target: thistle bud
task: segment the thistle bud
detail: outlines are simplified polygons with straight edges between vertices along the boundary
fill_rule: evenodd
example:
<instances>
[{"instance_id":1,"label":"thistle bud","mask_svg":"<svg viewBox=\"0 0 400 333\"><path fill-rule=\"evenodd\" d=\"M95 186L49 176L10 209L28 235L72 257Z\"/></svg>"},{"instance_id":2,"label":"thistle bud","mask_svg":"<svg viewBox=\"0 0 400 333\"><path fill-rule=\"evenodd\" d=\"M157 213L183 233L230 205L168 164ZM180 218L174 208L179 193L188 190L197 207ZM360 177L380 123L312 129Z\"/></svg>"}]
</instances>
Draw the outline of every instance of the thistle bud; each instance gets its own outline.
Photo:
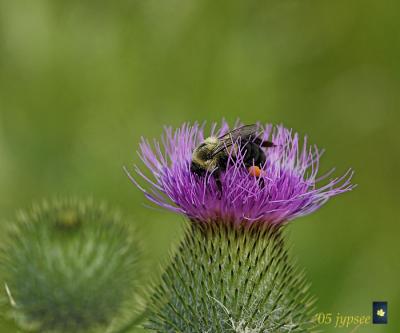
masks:
<instances>
[{"instance_id":1,"label":"thistle bud","mask_svg":"<svg viewBox=\"0 0 400 333\"><path fill-rule=\"evenodd\" d=\"M8 314L14 318L19 327L27 331L52 332L103 332L120 318L127 307L131 307L134 315L138 270L138 245L131 227L121 222L117 215L109 212L104 205L97 205L90 201L82 202L74 200L45 202L39 206L35 206L30 211L22 212L11 226L7 239L0 252L1 278L8 300Z\"/></svg>"},{"instance_id":2,"label":"thistle bud","mask_svg":"<svg viewBox=\"0 0 400 333\"><path fill-rule=\"evenodd\" d=\"M289 259L283 241L281 228L266 225L238 226L220 223L192 224L170 265L165 271L161 282L154 292L148 328L161 332L273 332L277 333L292 332L308 332L312 327L313 298L309 295L307 283L302 273L298 272Z\"/></svg>"}]
</instances>

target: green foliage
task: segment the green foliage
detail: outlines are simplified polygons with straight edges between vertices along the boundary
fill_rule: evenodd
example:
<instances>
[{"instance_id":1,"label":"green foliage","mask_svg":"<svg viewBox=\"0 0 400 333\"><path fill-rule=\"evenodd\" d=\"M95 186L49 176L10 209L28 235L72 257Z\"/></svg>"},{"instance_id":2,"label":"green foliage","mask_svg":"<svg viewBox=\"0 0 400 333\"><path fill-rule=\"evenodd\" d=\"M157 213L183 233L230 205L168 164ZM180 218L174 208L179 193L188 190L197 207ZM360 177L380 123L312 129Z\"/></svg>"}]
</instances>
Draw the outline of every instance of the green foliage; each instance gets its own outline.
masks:
<instances>
[{"instance_id":1,"label":"green foliage","mask_svg":"<svg viewBox=\"0 0 400 333\"><path fill-rule=\"evenodd\" d=\"M272 332L276 333L291 332L309 332L314 325L311 321L312 315L312 300L307 291L308 287L303 274L298 273L289 260L284 244L280 228L256 224L250 227L212 223L202 226L194 223L184 239L171 263L163 275L162 279L153 296L154 305L148 328L161 332L247 332Z\"/></svg>"},{"instance_id":2,"label":"green foliage","mask_svg":"<svg viewBox=\"0 0 400 333\"><path fill-rule=\"evenodd\" d=\"M53 332L90 332L108 326L113 323L113 319L121 316L121 310L134 300L138 270L138 246L130 228L119 220L117 215L109 213L105 206L94 205L91 201L84 203L72 200L41 204L30 211L21 213L9 232L7 240L1 250L1 263L2 283L5 287L11 308L9 314L14 317L20 327L28 331Z\"/></svg>"}]
</instances>

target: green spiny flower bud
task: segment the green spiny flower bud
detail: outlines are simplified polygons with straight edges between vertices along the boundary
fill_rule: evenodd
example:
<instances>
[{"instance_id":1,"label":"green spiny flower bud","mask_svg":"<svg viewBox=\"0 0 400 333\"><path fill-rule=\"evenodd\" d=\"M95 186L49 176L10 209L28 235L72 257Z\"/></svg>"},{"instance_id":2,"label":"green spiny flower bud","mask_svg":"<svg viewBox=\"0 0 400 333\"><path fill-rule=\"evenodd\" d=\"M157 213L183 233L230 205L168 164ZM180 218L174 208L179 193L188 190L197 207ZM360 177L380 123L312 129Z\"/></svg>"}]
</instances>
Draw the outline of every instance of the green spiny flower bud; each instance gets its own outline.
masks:
<instances>
[{"instance_id":1,"label":"green spiny flower bud","mask_svg":"<svg viewBox=\"0 0 400 333\"><path fill-rule=\"evenodd\" d=\"M212 333L225 332L255 333L268 332L280 333L287 332L309 332L313 326L312 319L312 299L308 293L308 287L303 274L299 273L290 262L283 242L282 228L264 224L254 224L250 226L240 226L223 223L192 223L190 228L154 293L148 328L160 332L208 332Z\"/></svg>"},{"instance_id":2,"label":"green spiny flower bud","mask_svg":"<svg viewBox=\"0 0 400 333\"><path fill-rule=\"evenodd\" d=\"M81 202L74 200L66 200L43 204L19 215L16 222L12 224L7 239L0 252L1 275L9 301L9 312L21 328L27 331L52 332L104 332L106 328L115 325L116 318L120 318L126 307L135 307L137 279L138 275L138 245L130 226L121 222L117 215L109 212L104 205L96 205L91 201Z\"/></svg>"}]
</instances>

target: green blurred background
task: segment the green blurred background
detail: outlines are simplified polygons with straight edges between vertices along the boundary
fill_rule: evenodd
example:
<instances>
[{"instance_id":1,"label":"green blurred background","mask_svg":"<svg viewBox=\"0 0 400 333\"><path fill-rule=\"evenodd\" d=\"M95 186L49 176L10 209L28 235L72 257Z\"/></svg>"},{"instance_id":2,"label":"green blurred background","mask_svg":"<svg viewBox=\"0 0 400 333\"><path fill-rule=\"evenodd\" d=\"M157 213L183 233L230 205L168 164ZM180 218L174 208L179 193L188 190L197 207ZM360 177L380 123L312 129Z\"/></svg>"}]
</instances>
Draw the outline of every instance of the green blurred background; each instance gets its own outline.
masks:
<instances>
[{"instance_id":1,"label":"green blurred background","mask_svg":"<svg viewBox=\"0 0 400 333\"><path fill-rule=\"evenodd\" d=\"M257 121L281 123L309 136L310 141L326 149L322 165L323 171L337 165L337 175L352 166L356 171L357 190L334 199L313 215L296 220L288 229L293 255L306 270L312 283L312 290L319 298L319 310L326 313L350 315L370 315L372 300L389 301L389 325L361 326L356 332L396 332L400 327L399 206L399 169L400 44L399 1L375 1L281 0L263 1L165 0L77 1L37 0L33 1L1 0L0 5L0 208L2 221L12 220L16 209L29 206L32 201L57 195L92 196L120 208L138 228L143 242L147 275L156 275L170 250L182 235L183 217L162 211L146 209L143 195L131 184L122 170L123 165L131 166L138 161L136 153L140 136L158 137L165 124L177 126L186 121L219 121L224 116L230 123L239 117L248 124ZM10 322L0 321L0 332L17 332ZM339 330L328 324L326 332L350 332L354 327Z\"/></svg>"}]
</instances>

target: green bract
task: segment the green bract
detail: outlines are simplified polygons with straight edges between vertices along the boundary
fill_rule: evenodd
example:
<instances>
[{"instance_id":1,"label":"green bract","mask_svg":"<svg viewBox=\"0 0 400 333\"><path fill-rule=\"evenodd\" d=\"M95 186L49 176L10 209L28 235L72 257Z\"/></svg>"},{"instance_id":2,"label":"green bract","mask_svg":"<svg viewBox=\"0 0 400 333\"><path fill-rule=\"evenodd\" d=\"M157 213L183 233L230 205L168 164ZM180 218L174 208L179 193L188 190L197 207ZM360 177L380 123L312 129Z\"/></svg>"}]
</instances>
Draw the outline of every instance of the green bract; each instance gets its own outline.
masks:
<instances>
[{"instance_id":1,"label":"green bract","mask_svg":"<svg viewBox=\"0 0 400 333\"><path fill-rule=\"evenodd\" d=\"M105 328L115 324L115 320L129 304L134 308L134 303L138 272L138 246L132 231L128 225L122 223L116 215L109 213L105 207L96 205L90 201L84 203L73 200L44 203L39 207L34 207L31 211L21 213L8 235L7 241L1 249L1 277L8 297L9 313L14 317L20 327L28 331L51 332L90 332L96 330L104 332Z\"/></svg>"},{"instance_id":2,"label":"green bract","mask_svg":"<svg viewBox=\"0 0 400 333\"><path fill-rule=\"evenodd\" d=\"M221 223L193 224L186 235L171 263L163 275L161 282L154 292L152 314L149 318L148 328L161 332L200 332L204 333L233 332L259 333L264 332L309 332L312 328L312 300L307 291L308 287L303 275L297 272L289 261L283 241L281 228L264 224L255 224L251 226L236 226Z\"/></svg>"}]
</instances>

